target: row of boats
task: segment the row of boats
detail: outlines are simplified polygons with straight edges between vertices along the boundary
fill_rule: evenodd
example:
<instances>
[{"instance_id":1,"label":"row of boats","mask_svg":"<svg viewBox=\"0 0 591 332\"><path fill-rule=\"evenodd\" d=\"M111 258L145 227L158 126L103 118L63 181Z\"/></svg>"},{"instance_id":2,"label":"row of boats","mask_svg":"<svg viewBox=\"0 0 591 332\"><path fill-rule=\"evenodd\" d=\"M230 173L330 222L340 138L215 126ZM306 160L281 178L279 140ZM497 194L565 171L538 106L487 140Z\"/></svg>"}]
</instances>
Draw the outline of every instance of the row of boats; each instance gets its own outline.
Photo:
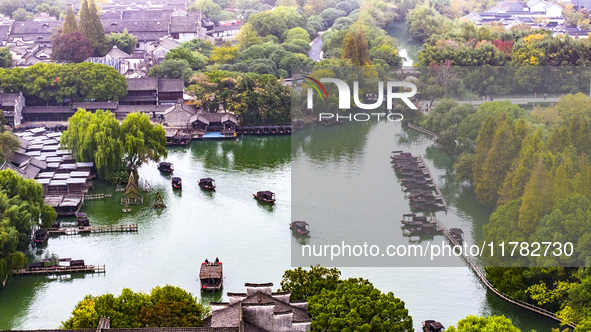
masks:
<instances>
[{"instance_id":1,"label":"row of boats","mask_svg":"<svg viewBox=\"0 0 591 332\"><path fill-rule=\"evenodd\" d=\"M265 203L274 204L276 200L274 192L268 191L258 191L257 193L253 194L254 198L260 201ZM199 180L198 184L202 189L215 191L216 186L214 179L207 177ZM160 172L166 174L173 174L174 170L174 165L169 162L160 162L157 167ZM182 179L175 176L171 178L171 182L173 189L180 190L182 189Z\"/></svg>"},{"instance_id":2,"label":"row of boats","mask_svg":"<svg viewBox=\"0 0 591 332\"><path fill-rule=\"evenodd\" d=\"M434 211L446 209L442 197L434 192L435 187L429 171L423 163L421 158L413 156L411 153L400 151L393 151L391 157L393 166L405 190L410 192L410 203L412 211Z\"/></svg>"}]
</instances>

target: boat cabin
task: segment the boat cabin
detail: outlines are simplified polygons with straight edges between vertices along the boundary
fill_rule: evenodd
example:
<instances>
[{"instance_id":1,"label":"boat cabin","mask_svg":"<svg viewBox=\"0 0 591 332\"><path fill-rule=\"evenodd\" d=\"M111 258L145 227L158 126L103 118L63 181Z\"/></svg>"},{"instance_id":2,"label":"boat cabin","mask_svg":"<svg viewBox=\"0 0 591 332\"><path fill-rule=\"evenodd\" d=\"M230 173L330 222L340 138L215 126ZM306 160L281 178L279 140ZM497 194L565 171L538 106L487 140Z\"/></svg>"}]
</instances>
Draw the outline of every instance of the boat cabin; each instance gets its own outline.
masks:
<instances>
[{"instance_id":1,"label":"boat cabin","mask_svg":"<svg viewBox=\"0 0 591 332\"><path fill-rule=\"evenodd\" d=\"M174 169L173 164L169 162L160 162L157 167L160 172L165 173L169 173L167 174L173 173Z\"/></svg>"},{"instance_id":2,"label":"boat cabin","mask_svg":"<svg viewBox=\"0 0 591 332\"><path fill-rule=\"evenodd\" d=\"M254 198L258 199L260 201L267 203L273 203L276 201L274 193L269 191L260 191L255 194L253 194Z\"/></svg>"},{"instance_id":3,"label":"boat cabin","mask_svg":"<svg viewBox=\"0 0 591 332\"><path fill-rule=\"evenodd\" d=\"M222 286L223 280L223 274L222 263L216 258L215 262L210 262L206 259L201 265L199 277L201 284L201 290L207 292L214 292L220 290Z\"/></svg>"},{"instance_id":4,"label":"boat cabin","mask_svg":"<svg viewBox=\"0 0 591 332\"><path fill-rule=\"evenodd\" d=\"M309 230L309 225L307 222L303 221L295 221L290 224L290 230L291 228L293 234L297 236L310 237Z\"/></svg>"},{"instance_id":5,"label":"boat cabin","mask_svg":"<svg viewBox=\"0 0 591 332\"><path fill-rule=\"evenodd\" d=\"M89 220L86 216L84 217L80 217L77 219L78 227L80 228L85 227L89 227L90 225Z\"/></svg>"},{"instance_id":6,"label":"boat cabin","mask_svg":"<svg viewBox=\"0 0 591 332\"><path fill-rule=\"evenodd\" d=\"M413 234L417 235L422 234L436 234L440 233L444 230L443 229L436 227L438 226L434 223L427 223L423 224L419 227L412 229L410 229L410 233Z\"/></svg>"},{"instance_id":7,"label":"boat cabin","mask_svg":"<svg viewBox=\"0 0 591 332\"><path fill-rule=\"evenodd\" d=\"M173 189L182 189L182 179L179 177L173 177L171 180L172 185Z\"/></svg>"},{"instance_id":8,"label":"boat cabin","mask_svg":"<svg viewBox=\"0 0 591 332\"><path fill-rule=\"evenodd\" d=\"M85 264L84 260L72 260L69 262L69 266L72 267L84 267L85 265Z\"/></svg>"},{"instance_id":9,"label":"boat cabin","mask_svg":"<svg viewBox=\"0 0 591 332\"><path fill-rule=\"evenodd\" d=\"M457 228L450 228L449 231L450 234L454 240L461 244L463 241L463 232L461 229Z\"/></svg>"},{"instance_id":10,"label":"boat cabin","mask_svg":"<svg viewBox=\"0 0 591 332\"><path fill-rule=\"evenodd\" d=\"M214 189L216 188L215 184L215 180L211 178L203 178L199 180L199 183L198 183L201 188L208 189Z\"/></svg>"},{"instance_id":11,"label":"boat cabin","mask_svg":"<svg viewBox=\"0 0 591 332\"><path fill-rule=\"evenodd\" d=\"M444 326L439 322L437 322L433 320L427 320L422 322L424 332L444 332L445 330Z\"/></svg>"},{"instance_id":12,"label":"boat cabin","mask_svg":"<svg viewBox=\"0 0 591 332\"><path fill-rule=\"evenodd\" d=\"M48 231L45 229L39 229L35 231L34 236L34 240L35 244L41 244L46 242L48 238Z\"/></svg>"}]
</instances>

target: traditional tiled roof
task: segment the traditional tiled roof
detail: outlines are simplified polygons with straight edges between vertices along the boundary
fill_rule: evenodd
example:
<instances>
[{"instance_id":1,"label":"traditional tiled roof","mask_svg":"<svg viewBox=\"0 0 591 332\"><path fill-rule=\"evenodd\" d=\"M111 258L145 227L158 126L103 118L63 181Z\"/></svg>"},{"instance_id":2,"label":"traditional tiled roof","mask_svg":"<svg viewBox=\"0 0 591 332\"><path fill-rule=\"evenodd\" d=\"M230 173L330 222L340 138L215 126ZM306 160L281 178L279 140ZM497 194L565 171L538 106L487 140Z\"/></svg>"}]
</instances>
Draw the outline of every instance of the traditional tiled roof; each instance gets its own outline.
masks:
<instances>
[{"instance_id":1,"label":"traditional tiled roof","mask_svg":"<svg viewBox=\"0 0 591 332\"><path fill-rule=\"evenodd\" d=\"M170 28L169 33L197 33L199 28L199 21L198 23L199 18L194 16L171 16Z\"/></svg>"},{"instance_id":2,"label":"traditional tiled roof","mask_svg":"<svg viewBox=\"0 0 591 332\"><path fill-rule=\"evenodd\" d=\"M58 27L62 23L58 21L28 21L26 22L15 22L12 27L11 36L16 35L31 35L29 34L38 35L50 35L54 28Z\"/></svg>"},{"instance_id":3,"label":"traditional tiled roof","mask_svg":"<svg viewBox=\"0 0 591 332\"><path fill-rule=\"evenodd\" d=\"M21 95L18 93L0 93L0 106L14 106Z\"/></svg>"},{"instance_id":4,"label":"traditional tiled roof","mask_svg":"<svg viewBox=\"0 0 591 332\"><path fill-rule=\"evenodd\" d=\"M113 110L117 109L118 105L116 102L74 102L71 107L72 109L76 110L80 108L88 110L99 110L97 109L106 110Z\"/></svg>"},{"instance_id":5,"label":"traditional tiled roof","mask_svg":"<svg viewBox=\"0 0 591 332\"><path fill-rule=\"evenodd\" d=\"M153 89L155 92L158 88L158 79L154 77L144 77L142 78L128 78L127 81L128 87L128 91L152 91Z\"/></svg>"},{"instance_id":6,"label":"traditional tiled roof","mask_svg":"<svg viewBox=\"0 0 591 332\"><path fill-rule=\"evenodd\" d=\"M170 17L174 10L168 9L161 9L155 10L142 9L138 10L130 10L122 11L122 20L153 20L166 19Z\"/></svg>"},{"instance_id":7,"label":"traditional tiled roof","mask_svg":"<svg viewBox=\"0 0 591 332\"><path fill-rule=\"evenodd\" d=\"M131 57L131 55L125 52L120 49L115 45L113 47L105 56L106 57L108 56L112 58L127 58Z\"/></svg>"},{"instance_id":8,"label":"traditional tiled roof","mask_svg":"<svg viewBox=\"0 0 591 332\"><path fill-rule=\"evenodd\" d=\"M182 79L159 79L158 82L158 88L159 92L183 92L184 90L184 80Z\"/></svg>"},{"instance_id":9,"label":"traditional tiled roof","mask_svg":"<svg viewBox=\"0 0 591 332\"><path fill-rule=\"evenodd\" d=\"M168 37L166 37L162 39L158 46L163 48L167 50L171 50L180 46L180 43Z\"/></svg>"}]
</instances>

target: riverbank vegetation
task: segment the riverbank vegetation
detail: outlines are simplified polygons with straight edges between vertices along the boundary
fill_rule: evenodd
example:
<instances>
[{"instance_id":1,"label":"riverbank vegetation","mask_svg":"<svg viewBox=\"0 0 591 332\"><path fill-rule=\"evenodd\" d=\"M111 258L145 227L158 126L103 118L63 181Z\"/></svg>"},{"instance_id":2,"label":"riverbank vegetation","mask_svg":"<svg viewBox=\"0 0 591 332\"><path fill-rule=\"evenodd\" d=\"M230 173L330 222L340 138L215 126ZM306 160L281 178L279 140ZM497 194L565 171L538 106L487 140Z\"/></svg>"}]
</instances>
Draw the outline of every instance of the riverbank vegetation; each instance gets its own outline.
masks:
<instances>
[{"instance_id":1,"label":"riverbank vegetation","mask_svg":"<svg viewBox=\"0 0 591 332\"><path fill-rule=\"evenodd\" d=\"M14 269L24 268L27 260L23 252L27 249L31 240L33 226L40 226L40 221L44 227L50 227L57 216L55 210L44 202L42 186L32 179L24 179L11 170L1 170L0 176L0 284L6 279L11 276Z\"/></svg>"},{"instance_id":2,"label":"riverbank vegetation","mask_svg":"<svg viewBox=\"0 0 591 332\"><path fill-rule=\"evenodd\" d=\"M109 111L98 110L94 113L80 108L68 121L68 128L61 137L60 145L65 149L71 150L76 159L80 161L90 161L94 162L99 177L106 180L113 180L117 171L124 170L128 173L136 170L144 163L150 161L158 161L167 155L165 147L166 143L165 131L161 125L151 124L149 116L139 113L131 113L121 122Z\"/></svg>"},{"instance_id":3,"label":"riverbank vegetation","mask_svg":"<svg viewBox=\"0 0 591 332\"><path fill-rule=\"evenodd\" d=\"M317 266L309 269L298 268L284 272L281 284L281 291L292 291L291 300L306 300L308 304L308 310L313 319L311 331L338 331L347 330L388 331L411 331L413 327L412 319L409 315L403 301L395 297L392 292L385 294L376 289L369 281L361 278L352 278L345 280L340 279L340 271L335 268L329 269Z\"/></svg>"},{"instance_id":4,"label":"riverbank vegetation","mask_svg":"<svg viewBox=\"0 0 591 332\"><path fill-rule=\"evenodd\" d=\"M566 322L585 326L591 322L590 298L585 298L591 279L586 268L569 268L565 266L586 266L591 252L591 180L591 99L583 94L563 96L558 103L545 109L538 107L530 114L507 101L483 103L479 108L460 104L451 100L443 100L420 123L427 128L442 133L437 142L448 154L457 156L456 177L471 183L480 202L495 209L483 231L486 242L518 241L523 242L573 242L574 255L560 258L542 257L511 262L511 266L546 266L555 268L486 268L488 278L499 290L515 298L533 303L554 311ZM504 265L510 262L490 261L492 266Z\"/></svg>"},{"instance_id":5,"label":"riverbank vegetation","mask_svg":"<svg viewBox=\"0 0 591 332\"><path fill-rule=\"evenodd\" d=\"M197 327L204 326L204 320L209 314L209 309L190 293L178 287L168 285L163 287L155 287L149 293L135 292L127 288L123 289L120 295L106 294L98 296L87 295L84 299L77 304L70 318L62 323L62 329L96 329L101 317L110 317L110 328L135 328L158 327Z\"/></svg>"},{"instance_id":6,"label":"riverbank vegetation","mask_svg":"<svg viewBox=\"0 0 591 332\"><path fill-rule=\"evenodd\" d=\"M29 106L58 105L72 101L116 101L127 94L127 84L124 76L120 75L114 68L104 65L84 62L61 65L52 63L39 63L27 68L19 67L8 69L0 68L0 91L6 93L17 93L22 92Z\"/></svg>"}]
</instances>

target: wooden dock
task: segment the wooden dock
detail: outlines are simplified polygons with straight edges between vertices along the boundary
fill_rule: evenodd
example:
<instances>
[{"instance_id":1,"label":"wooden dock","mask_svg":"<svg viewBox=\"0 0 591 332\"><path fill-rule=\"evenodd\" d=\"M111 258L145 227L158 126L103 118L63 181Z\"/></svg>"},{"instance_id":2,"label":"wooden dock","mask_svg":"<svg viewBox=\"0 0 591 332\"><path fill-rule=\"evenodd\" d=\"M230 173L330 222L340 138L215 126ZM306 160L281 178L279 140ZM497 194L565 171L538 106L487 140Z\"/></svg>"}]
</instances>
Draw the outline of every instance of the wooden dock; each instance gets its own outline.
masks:
<instances>
[{"instance_id":1,"label":"wooden dock","mask_svg":"<svg viewBox=\"0 0 591 332\"><path fill-rule=\"evenodd\" d=\"M58 274L83 273L105 273L105 265L86 265L78 267L60 266L28 269L22 269L13 271L15 275L21 275Z\"/></svg>"},{"instance_id":2,"label":"wooden dock","mask_svg":"<svg viewBox=\"0 0 591 332\"><path fill-rule=\"evenodd\" d=\"M112 195L110 194L98 193L96 194L85 194L84 197L85 200L94 200L108 198L112 197Z\"/></svg>"},{"instance_id":3,"label":"wooden dock","mask_svg":"<svg viewBox=\"0 0 591 332\"><path fill-rule=\"evenodd\" d=\"M441 190L437 184L436 181L432 180L433 183L436 191L441 199L443 206L444 204L444 209L447 210L448 208L447 202L446 201L443 195ZM421 155L419 155L418 160L419 158L419 162L423 164L428 173L430 178L433 179L433 177L427 164Z\"/></svg>"},{"instance_id":4,"label":"wooden dock","mask_svg":"<svg viewBox=\"0 0 591 332\"><path fill-rule=\"evenodd\" d=\"M408 123L408 127L428 135L436 139L437 137L438 139L438 134L432 131L422 128L411 123Z\"/></svg>"},{"instance_id":5,"label":"wooden dock","mask_svg":"<svg viewBox=\"0 0 591 332\"><path fill-rule=\"evenodd\" d=\"M119 225L103 225L83 227L63 227L56 229L48 229L49 234L64 235L74 235L82 233L101 233L124 232L138 232L138 224L121 224Z\"/></svg>"},{"instance_id":6,"label":"wooden dock","mask_svg":"<svg viewBox=\"0 0 591 332\"><path fill-rule=\"evenodd\" d=\"M484 271L474 260L471 256L462 251L462 255L461 256L471 269L474 272L481 282L489 290L502 299L522 308L536 313L560 322L563 322L557 317L556 313L546 310L542 308L520 300L514 299L502 293L493 286L488 280ZM432 220L436 221L438 227L442 228L445 235L453 244L463 248L453 237L447 227L438 219L432 213ZM575 328L575 325L565 324L571 328Z\"/></svg>"}]
</instances>

